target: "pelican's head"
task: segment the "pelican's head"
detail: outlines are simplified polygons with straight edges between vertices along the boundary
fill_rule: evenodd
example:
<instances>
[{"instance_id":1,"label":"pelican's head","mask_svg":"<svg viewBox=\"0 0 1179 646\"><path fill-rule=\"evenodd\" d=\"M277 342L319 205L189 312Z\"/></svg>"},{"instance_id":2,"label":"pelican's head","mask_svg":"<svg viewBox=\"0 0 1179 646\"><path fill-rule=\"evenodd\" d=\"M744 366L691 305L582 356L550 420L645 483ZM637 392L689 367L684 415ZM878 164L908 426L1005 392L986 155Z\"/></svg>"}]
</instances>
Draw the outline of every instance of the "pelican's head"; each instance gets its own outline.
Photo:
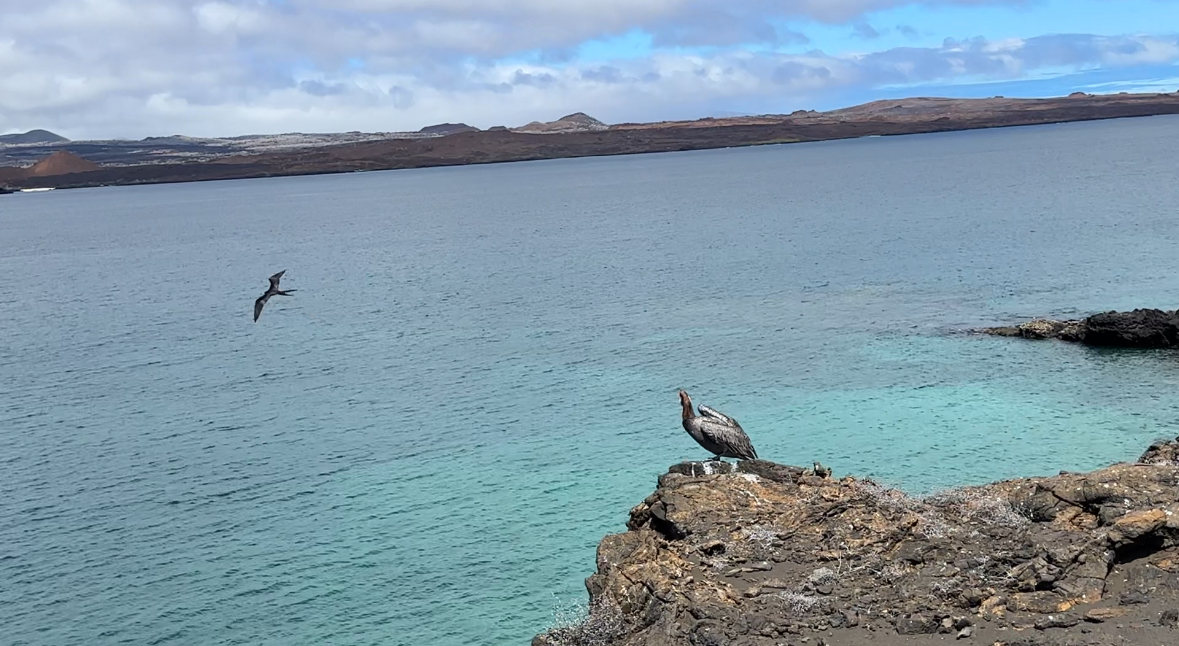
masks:
<instances>
[{"instance_id":1,"label":"pelican's head","mask_svg":"<svg viewBox=\"0 0 1179 646\"><path fill-rule=\"evenodd\" d=\"M677 392L682 405L689 406L691 405L691 401L689 395L682 389Z\"/></svg>"}]
</instances>

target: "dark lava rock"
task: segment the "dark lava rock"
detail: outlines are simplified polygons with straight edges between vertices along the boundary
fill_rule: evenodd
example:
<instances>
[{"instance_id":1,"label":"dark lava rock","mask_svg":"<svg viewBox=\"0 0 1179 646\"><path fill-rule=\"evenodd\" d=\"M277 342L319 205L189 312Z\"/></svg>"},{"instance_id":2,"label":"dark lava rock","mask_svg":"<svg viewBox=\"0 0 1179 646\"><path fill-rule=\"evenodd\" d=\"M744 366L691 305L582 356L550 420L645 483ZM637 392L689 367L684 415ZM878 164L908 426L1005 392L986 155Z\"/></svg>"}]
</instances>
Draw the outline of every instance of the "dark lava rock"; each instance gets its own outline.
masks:
<instances>
[{"instance_id":1,"label":"dark lava rock","mask_svg":"<svg viewBox=\"0 0 1179 646\"><path fill-rule=\"evenodd\" d=\"M1037 319L1015 326L994 327L981 330L984 334L1032 339L1056 339L1079 342L1092 346L1139 348L1166 348L1179 346L1179 311L1166 311L1155 309L1138 309L1128 312L1109 312L1092 315L1082 320L1067 320Z\"/></svg>"},{"instance_id":2,"label":"dark lava rock","mask_svg":"<svg viewBox=\"0 0 1179 646\"><path fill-rule=\"evenodd\" d=\"M1153 309L1137 309L1130 312L1109 312L1088 317L1083 321L1081 341L1088 345L1145 348L1164 348L1179 345L1179 312Z\"/></svg>"},{"instance_id":3,"label":"dark lava rock","mask_svg":"<svg viewBox=\"0 0 1179 646\"><path fill-rule=\"evenodd\" d=\"M896 630L898 634L905 635L913 635L934 634L938 632L939 627L939 623L931 617L916 615L915 616L898 619L896 623Z\"/></svg>"},{"instance_id":4,"label":"dark lava rock","mask_svg":"<svg viewBox=\"0 0 1179 646\"><path fill-rule=\"evenodd\" d=\"M750 460L738 462L736 469L740 472L754 475L777 483L795 483L807 471L798 467L779 464L765 460Z\"/></svg>"},{"instance_id":5,"label":"dark lava rock","mask_svg":"<svg viewBox=\"0 0 1179 646\"><path fill-rule=\"evenodd\" d=\"M924 562L924 555L933 550L932 546L926 542L922 541L906 541L901 543L896 551L893 555L894 559L908 562L914 564L920 564Z\"/></svg>"},{"instance_id":6,"label":"dark lava rock","mask_svg":"<svg viewBox=\"0 0 1179 646\"><path fill-rule=\"evenodd\" d=\"M1171 609L1162 612L1158 621L1161 626L1174 628L1179 626L1179 610Z\"/></svg>"},{"instance_id":7,"label":"dark lava rock","mask_svg":"<svg viewBox=\"0 0 1179 646\"><path fill-rule=\"evenodd\" d=\"M700 626L691 635L689 643L695 646L726 646L728 642L721 627L713 625Z\"/></svg>"},{"instance_id":8,"label":"dark lava rock","mask_svg":"<svg viewBox=\"0 0 1179 646\"><path fill-rule=\"evenodd\" d=\"M1127 605L1139 605L1148 604L1150 600L1148 595L1144 592L1140 590L1132 590L1122 593L1119 597L1119 604L1124 606Z\"/></svg>"},{"instance_id":9,"label":"dark lava rock","mask_svg":"<svg viewBox=\"0 0 1179 646\"><path fill-rule=\"evenodd\" d=\"M668 469L668 474L678 474L692 477L732 473L736 471L737 467L733 462L711 460L709 461L699 461L685 462L674 465Z\"/></svg>"},{"instance_id":10,"label":"dark lava rock","mask_svg":"<svg viewBox=\"0 0 1179 646\"><path fill-rule=\"evenodd\" d=\"M896 620L896 634L933 634L937 632L937 620L919 615L914 615L914 617L906 617Z\"/></svg>"}]
</instances>

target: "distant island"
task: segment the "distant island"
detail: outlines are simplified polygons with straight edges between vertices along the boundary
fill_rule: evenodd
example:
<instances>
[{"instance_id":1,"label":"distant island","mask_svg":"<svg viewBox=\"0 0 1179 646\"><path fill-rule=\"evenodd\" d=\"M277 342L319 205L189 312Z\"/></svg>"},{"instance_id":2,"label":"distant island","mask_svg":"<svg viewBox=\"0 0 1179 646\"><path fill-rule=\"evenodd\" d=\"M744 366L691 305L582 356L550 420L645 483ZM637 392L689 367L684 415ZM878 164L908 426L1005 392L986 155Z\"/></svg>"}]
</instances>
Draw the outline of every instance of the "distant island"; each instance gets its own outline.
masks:
<instances>
[{"instance_id":1,"label":"distant island","mask_svg":"<svg viewBox=\"0 0 1179 646\"><path fill-rule=\"evenodd\" d=\"M70 142L66 138L51 132L44 130L37 129L21 134L14 134L0 135L0 144L49 144Z\"/></svg>"},{"instance_id":2,"label":"distant island","mask_svg":"<svg viewBox=\"0 0 1179 646\"><path fill-rule=\"evenodd\" d=\"M912 98L877 101L827 112L799 111L788 114L608 125L581 112L549 122L534 122L515 128L499 126L483 130L461 123L431 125L414 132L252 135L226 138L151 137L138 141L71 141L45 130L0 137L0 186L15 188L63 188L317 174L706 149L829 140L873 136L900 135L1118 118L1179 114L1179 93L1092 95L1078 92L1065 97L1037 99L988 98L984 99Z\"/></svg>"}]
</instances>

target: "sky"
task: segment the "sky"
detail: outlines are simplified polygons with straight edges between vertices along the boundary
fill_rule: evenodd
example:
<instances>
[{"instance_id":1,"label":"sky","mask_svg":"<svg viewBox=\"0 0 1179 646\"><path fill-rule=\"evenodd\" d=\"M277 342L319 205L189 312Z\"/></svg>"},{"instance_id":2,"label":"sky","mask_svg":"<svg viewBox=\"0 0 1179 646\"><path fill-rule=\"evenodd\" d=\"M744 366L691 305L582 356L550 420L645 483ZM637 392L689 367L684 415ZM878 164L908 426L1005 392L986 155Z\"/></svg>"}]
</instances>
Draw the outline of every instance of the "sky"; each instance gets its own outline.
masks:
<instances>
[{"instance_id":1,"label":"sky","mask_svg":"<svg viewBox=\"0 0 1179 646\"><path fill-rule=\"evenodd\" d=\"M73 139L138 138L179 134L208 137L287 132L404 131L444 122L462 122L482 128L552 120L577 111L614 123L834 109L876 99L912 96L1055 96L1072 92L1179 91L1179 0L321 0L0 0L0 134L44 128Z\"/></svg>"}]
</instances>

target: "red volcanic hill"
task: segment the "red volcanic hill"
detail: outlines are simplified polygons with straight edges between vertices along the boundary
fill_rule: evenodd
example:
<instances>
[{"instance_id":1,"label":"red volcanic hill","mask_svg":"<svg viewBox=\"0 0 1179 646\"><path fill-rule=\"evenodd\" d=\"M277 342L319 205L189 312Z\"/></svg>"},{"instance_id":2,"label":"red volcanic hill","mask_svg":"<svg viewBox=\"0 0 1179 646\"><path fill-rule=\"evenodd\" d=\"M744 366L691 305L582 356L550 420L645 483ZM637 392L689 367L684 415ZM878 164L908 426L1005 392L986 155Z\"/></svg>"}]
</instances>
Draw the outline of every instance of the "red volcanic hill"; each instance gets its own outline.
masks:
<instances>
[{"instance_id":1,"label":"red volcanic hill","mask_svg":"<svg viewBox=\"0 0 1179 646\"><path fill-rule=\"evenodd\" d=\"M99 165L67 151L59 151L43 159L26 170L27 176L38 177L84 172L100 169Z\"/></svg>"}]
</instances>

